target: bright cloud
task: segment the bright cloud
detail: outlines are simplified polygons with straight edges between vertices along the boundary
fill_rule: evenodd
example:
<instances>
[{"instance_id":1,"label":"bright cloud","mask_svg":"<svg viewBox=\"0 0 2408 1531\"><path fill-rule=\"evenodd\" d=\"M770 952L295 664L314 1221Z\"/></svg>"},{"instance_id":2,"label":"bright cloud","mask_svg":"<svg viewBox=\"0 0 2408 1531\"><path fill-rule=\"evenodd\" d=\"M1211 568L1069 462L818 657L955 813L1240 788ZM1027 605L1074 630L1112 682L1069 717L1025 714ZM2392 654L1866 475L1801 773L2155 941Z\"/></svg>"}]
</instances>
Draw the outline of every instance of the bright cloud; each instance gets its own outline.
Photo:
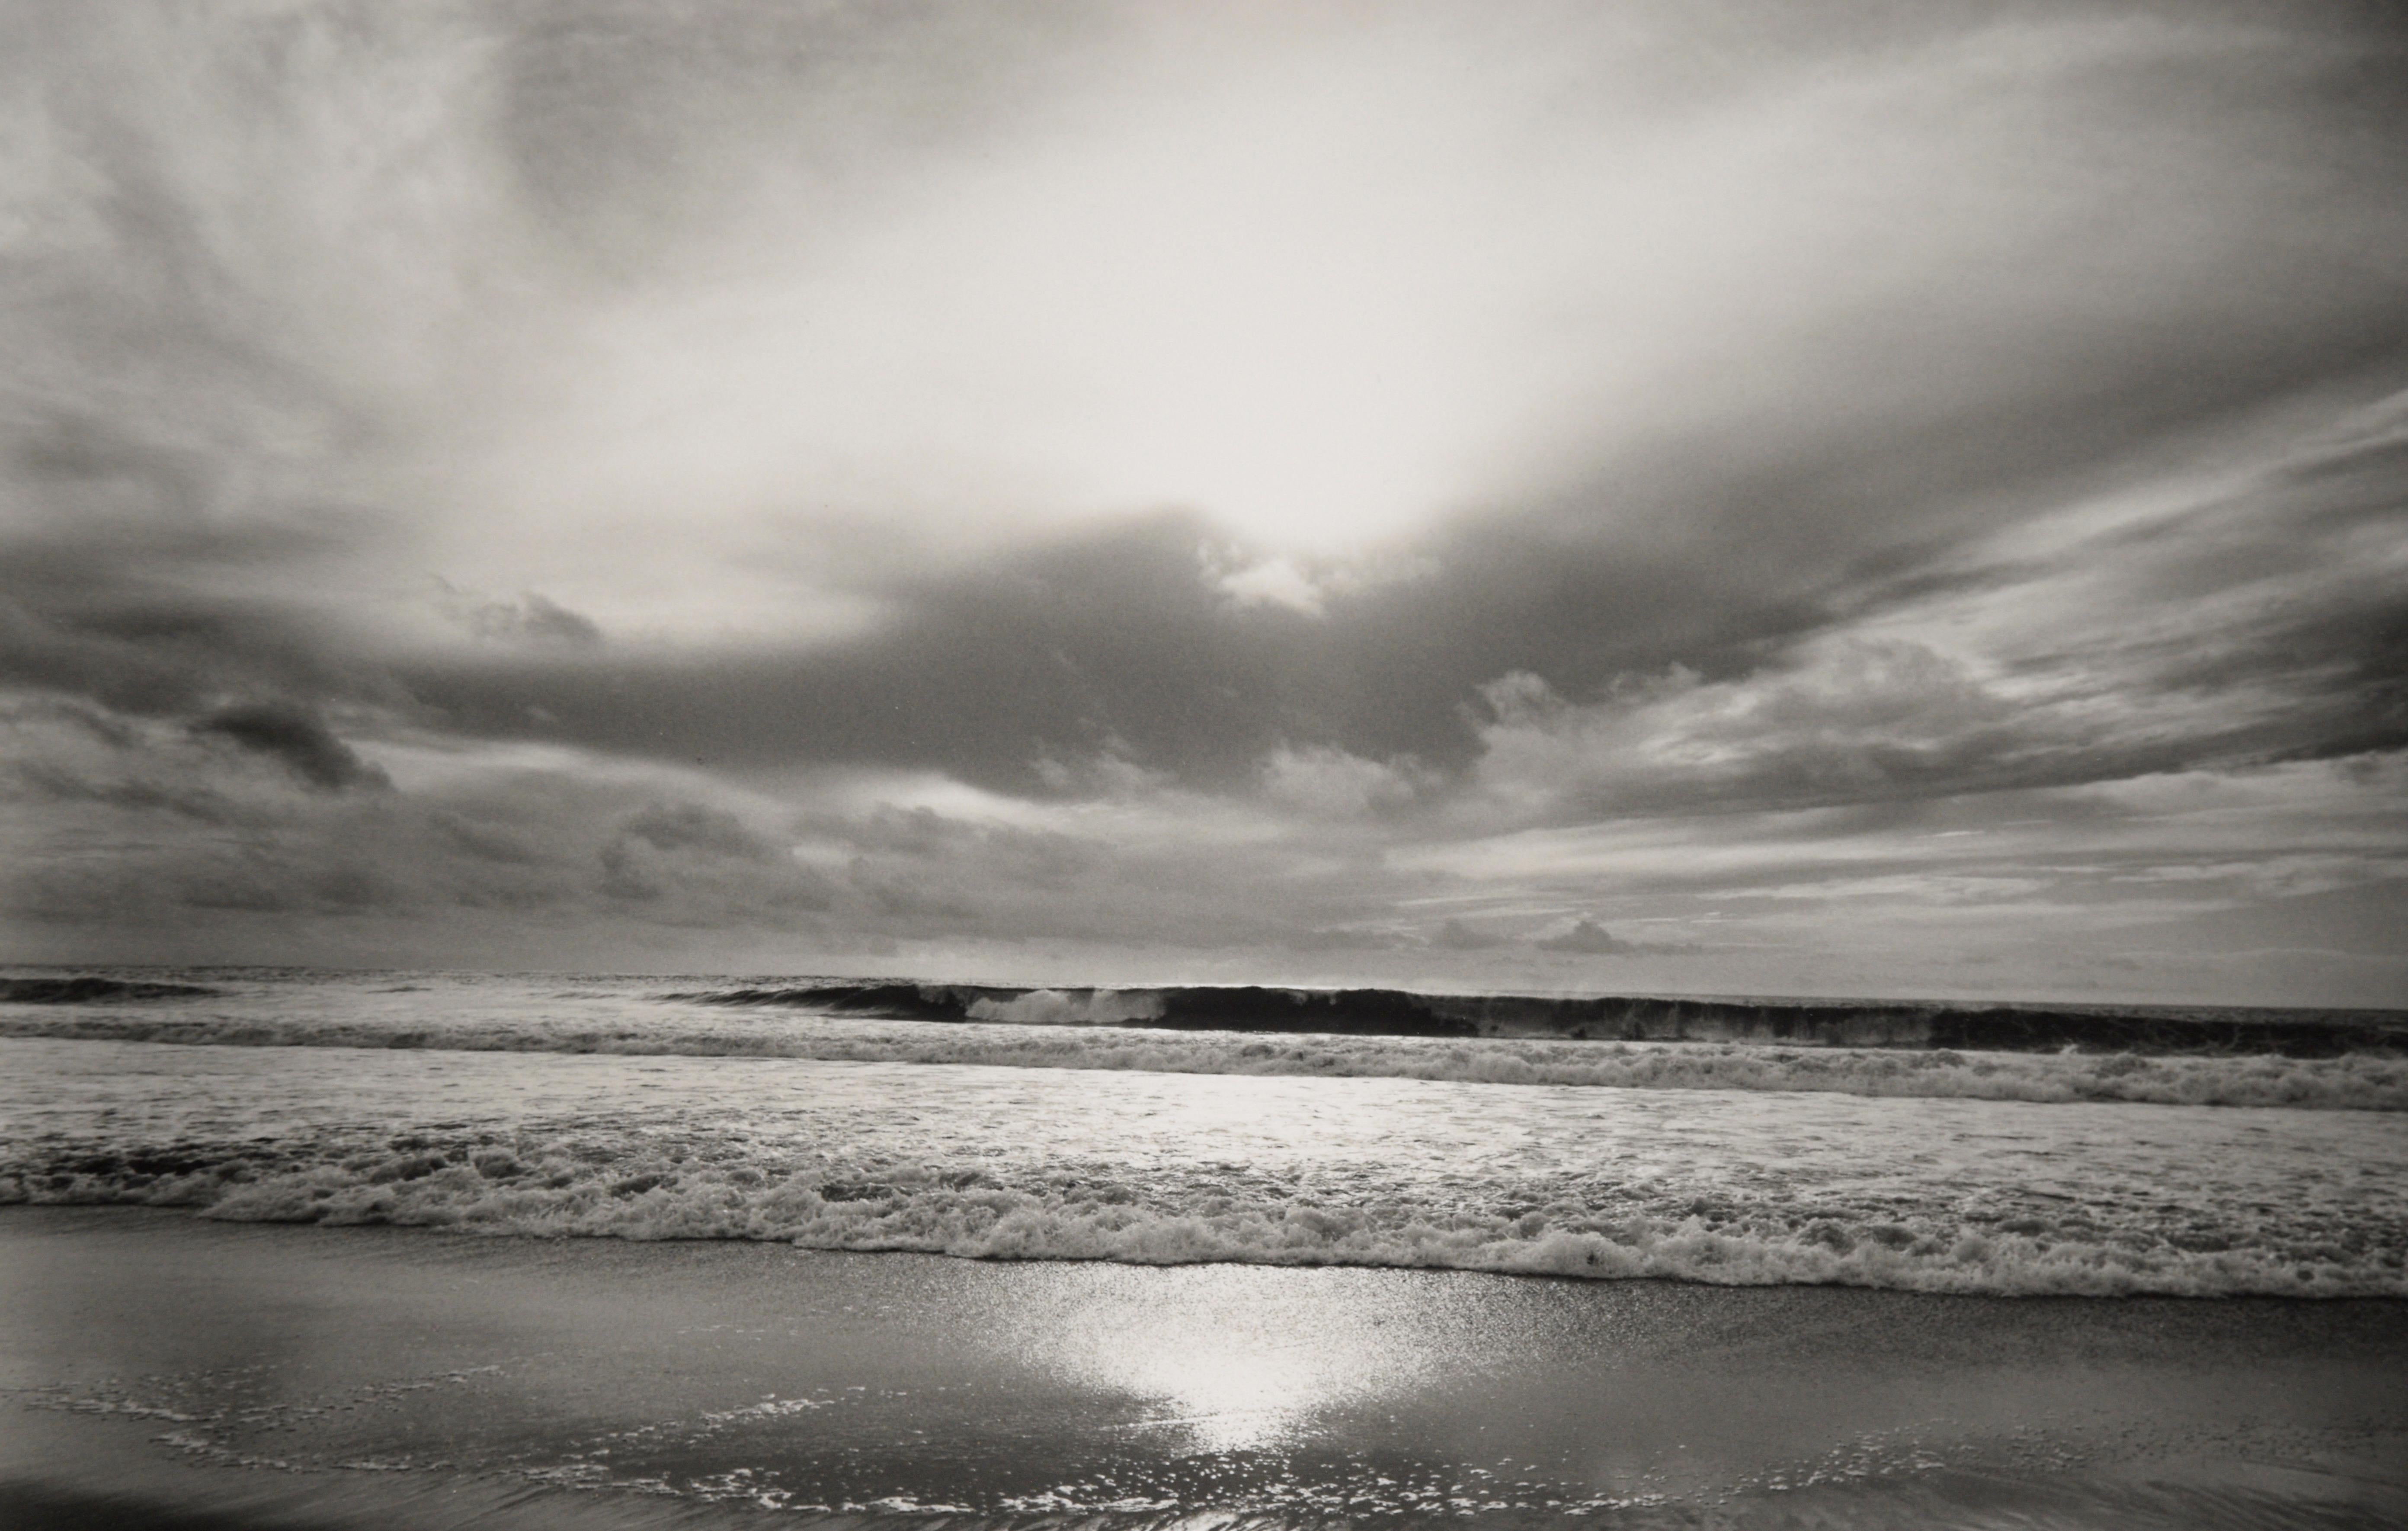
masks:
<instances>
[{"instance_id":1,"label":"bright cloud","mask_svg":"<svg viewBox=\"0 0 2408 1531\"><path fill-rule=\"evenodd\" d=\"M296 0L197 7L134 1L0 15L0 257L22 300L0 315L1 953L222 952L289 959L906 964L1086 981L1107 971L1727 989L2032 990L2397 1000L2408 556L2408 164L2407 36L2361 7L1939 7L1879 17L1768 5L1712 18L1677 5L939 8Z\"/></svg>"}]
</instances>

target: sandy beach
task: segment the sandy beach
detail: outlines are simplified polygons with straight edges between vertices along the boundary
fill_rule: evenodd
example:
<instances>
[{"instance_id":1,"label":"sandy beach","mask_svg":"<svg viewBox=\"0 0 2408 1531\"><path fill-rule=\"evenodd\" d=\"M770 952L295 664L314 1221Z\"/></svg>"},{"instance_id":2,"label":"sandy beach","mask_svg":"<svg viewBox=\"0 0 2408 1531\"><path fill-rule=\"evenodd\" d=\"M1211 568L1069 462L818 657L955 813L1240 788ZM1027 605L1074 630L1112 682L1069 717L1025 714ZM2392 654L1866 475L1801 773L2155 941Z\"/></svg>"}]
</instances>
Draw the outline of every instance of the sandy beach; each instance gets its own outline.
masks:
<instances>
[{"instance_id":1,"label":"sandy beach","mask_svg":"<svg viewBox=\"0 0 2408 1531\"><path fill-rule=\"evenodd\" d=\"M2408 0L0 0L0 1531L2262 1531L2408 1528Z\"/></svg>"},{"instance_id":2,"label":"sandy beach","mask_svg":"<svg viewBox=\"0 0 2408 1531\"><path fill-rule=\"evenodd\" d=\"M160 1209L8 1207L0 1217L1 1506L19 1526L649 1525L905 1517L918 1524L1471 1521L1500 1524L2384 1525L2408 1513L2408 1305L2383 1301L1985 1299L1814 1287L1729 1289L1648 1281L1578 1282L1457 1272L982 1262L741 1244L516 1239L388 1229L231 1225Z\"/></svg>"}]
</instances>

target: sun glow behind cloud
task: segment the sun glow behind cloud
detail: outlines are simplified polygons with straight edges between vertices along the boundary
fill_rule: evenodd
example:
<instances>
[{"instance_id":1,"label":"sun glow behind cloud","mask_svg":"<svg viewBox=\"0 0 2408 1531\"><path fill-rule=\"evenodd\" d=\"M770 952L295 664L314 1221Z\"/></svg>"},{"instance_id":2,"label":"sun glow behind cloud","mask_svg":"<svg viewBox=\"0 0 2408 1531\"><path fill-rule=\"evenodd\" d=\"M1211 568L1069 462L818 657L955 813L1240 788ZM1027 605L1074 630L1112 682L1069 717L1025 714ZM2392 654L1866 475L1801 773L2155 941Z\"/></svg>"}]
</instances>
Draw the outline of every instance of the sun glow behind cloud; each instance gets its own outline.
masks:
<instances>
[{"instance_id":1,"label":"sun glow behind cloud","mask_svg":"<svg viewBox=\"0 0 2408 1531\"><path fill-rule=\"evenodd\" d=\"M1051 938L1389 972L1583 957L1684 977L1681 924L1745 912L1760 946L1808 941L1805 889L1823 931L1878 946L1898 912L1956 919L1980 895L2042 933L2089 900L2162 922L2246 896L2377 901L2395 869L2376 818L2396 779L2397 468L2408 178L2378 65L2408 54L2353 12L2014 6L1901 15L1583 6L944 7L286 3L189 9L127 6L0 17L7 255L39 300L6 313L0 638L33 908L54 924L188 904L404 926L471 907L544 908L554 927L698 932L830 950L988 952ZM2141 869L2083 860L2101 781L2254 782L2238 842L2157 814ZM2315 877L2226 872L2354 835L2372 849ZM2023 794L2045 830L2009 836L1963 804ZM390 792L322 768L341 747L385 765ZM351 845L383 846L381 882L346 861Z\"/></svg>"},{"instance_id":2,"label":"sun glow behind cloud","mask_svg":"<svg viewBox=\"0 0 2408 1531\"><path fill-rule=\"evenodd\" d=\"M1670 45L1657 31L1550 12L1553 50L1533 50L1531 29L1470 27L1460 13L1424 10L1346 26L1182 14L1119 36L1078 83L987 123L973 144L904 150L894 179L838 197L758 145L757 195L727 198L689 221L659 260L560 313L548 380L498 406L456 489L501 546L542 547L581 530L758 571L764 519L809 541L823 585L900 557L952 559L1115 517L1185 508L1261 550L1343 560L1463 514L1570 492L1704 434L1743 428L1749 452L1854 431L1868 412L1937 418L1999 409L2055 382L2046 353L2150 338L2249 267L2282 258L2294 150L2246 123L2189 122L2147 108L2146 72L2168 59L2238 78L2280 57L2276 35L2238 25L2076 19L1943 34L1843 69ZM2261 322L2242 311L2224 317L2243 344Z\"/></svg>"},{"instance_id":3,"label":"sun glow behind cloud","mask_svg":"<svg viewBox=\"0 0 2408 1531\"><path fill-rule=\"evenodd\" d=\"M693 239L686 267L640 285L595 323L601 365L537 434L573 446L538 459L547 493L570 472L581 501L640 510L670 498L743 516L787 505L817 516L927 520L945 544L978 546L1053 524L1187 506L1258 545L1328 554L1391 538L1493 487L1480 476L1552 382L1518 361L1554 303L1566 167L1517 169L1532 123L1486 79L1428 48L1400 60L1376 38L1301 45L1272 62L1152 57L1133 78L1045 109L832 227L771 203Z\"/></svg>"}]
</instances>

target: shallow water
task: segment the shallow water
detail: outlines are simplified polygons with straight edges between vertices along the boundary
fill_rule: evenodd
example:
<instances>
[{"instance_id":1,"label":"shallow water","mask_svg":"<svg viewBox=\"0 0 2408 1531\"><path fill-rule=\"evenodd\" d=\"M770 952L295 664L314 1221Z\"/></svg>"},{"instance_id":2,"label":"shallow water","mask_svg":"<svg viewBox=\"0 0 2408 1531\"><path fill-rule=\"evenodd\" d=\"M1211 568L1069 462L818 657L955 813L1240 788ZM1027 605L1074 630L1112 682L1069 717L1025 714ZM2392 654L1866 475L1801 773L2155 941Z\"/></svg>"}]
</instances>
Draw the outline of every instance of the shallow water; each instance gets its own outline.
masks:
<instances>
[{"instance_id":1,"label":"shallow water","mask_svg":"<svg viewBox=\"0 0 2408 1531\"><path fill-rule=\"evenodd\" d=\"M452 1526L853 1524L1112 1527L1473 1524L1495 1526L2375 1526L2408 1514L2408 1309L2392 1303L1999 1301L1821 1289L1538 1281L1431 1271L986 1264L734 1245L466 1239L376 1229L305 1230L220 1224L134 1209L0 1208L0 1508L24 1525Z\"/></svg>"}]
</instances>

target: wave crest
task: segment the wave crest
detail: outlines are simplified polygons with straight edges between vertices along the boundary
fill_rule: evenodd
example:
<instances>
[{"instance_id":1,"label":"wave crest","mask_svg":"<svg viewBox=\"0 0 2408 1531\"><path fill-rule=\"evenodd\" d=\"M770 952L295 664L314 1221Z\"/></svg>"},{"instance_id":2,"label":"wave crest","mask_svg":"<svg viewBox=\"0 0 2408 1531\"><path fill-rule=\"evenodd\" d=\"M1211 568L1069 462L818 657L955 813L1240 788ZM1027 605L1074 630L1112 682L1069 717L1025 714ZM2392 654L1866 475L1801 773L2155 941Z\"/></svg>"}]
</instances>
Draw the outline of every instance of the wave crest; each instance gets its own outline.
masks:
<instances>
[{"instance_id":1,"label":"wave crest","mask_svg":"<svg viewBox=\"0 0 2408 1531\"><path fill-rule=\"evenodd\" d=\"M1557 1038L1585 1041L1754 1042L1801 1046L2022 1051L2086 1050L2148 1054L2276 1054L2302 1058L2408 1047L2408 1015L2373 1011L2287 1011L2214 1006L2042 1005L1958 1002L1433 993L1383 989L1314 989L1248 986L1179 986L1126 989L1033 989L887 980L707 989L668 994L666 999L728 1007L798 1009L824 1014L931 1021L1009 1018L1096 1024L1108 1013L1123 1023L1173 1030L1358 1036Z\"/></svg>"},{"instance_id":2,"label":"wave crest","mask_svg":"<svg viewBox=\"0 0 2408 1531\"><path fill-rule=\"evenodd\" d=\"M1979 1294L2408 1296L2400 1243L2372 1229L2340 1234L2303 1227L2272 1243L2213 1230L2104 1226L2076 1208L2050 1216L2002 1207L1980 1214L1696 1193L1690 1188L1609 1201L1502 1191L1486 1205L1450 1205L1392 1192L1302 1187L1260 1175L1137 1177L1111 1163L1067 1164L1019 1176L908 1161L767 1160L736 1146L644 1143L526 1134L321 1144L308 1150L235 1144L90 1157L0 1172L0 1201L192 1206L228 1220L425 1226L530 1235L780 1240L809 1249L917 1251L975 1258L1430 1267L1605 1279L1652 1278L1725 1285L1832 1284Z\"/></svg>"},{"instance_id":3,"label":"wave crest","mask_svg":"<svg viewBox=\"0 0 2408 1531\"><path fill-rule=\"evenodd\" d=\"M222 1014L197 1011L33 1012L0 1017L0 1035L222 1046L312 1047L764 1058L1223 1075L1388 1077L1491 1084L1718 1090L2039 1102L2118 1101L2141 1104L2408 1111L2408 1059L2372 1052L2308 1060L2271 1054L2161 1056L1760 1046L1742 1043L1608 1043L1536 1039L1246 1034L1114 1029L1093 1001L1065 998L1052 1015L1069 1024L926 1023L768 1012L730 1018L720 1012L666 1005L466 1014L427 1005L394 1013Z\"/></svg>"}]
</instances>

